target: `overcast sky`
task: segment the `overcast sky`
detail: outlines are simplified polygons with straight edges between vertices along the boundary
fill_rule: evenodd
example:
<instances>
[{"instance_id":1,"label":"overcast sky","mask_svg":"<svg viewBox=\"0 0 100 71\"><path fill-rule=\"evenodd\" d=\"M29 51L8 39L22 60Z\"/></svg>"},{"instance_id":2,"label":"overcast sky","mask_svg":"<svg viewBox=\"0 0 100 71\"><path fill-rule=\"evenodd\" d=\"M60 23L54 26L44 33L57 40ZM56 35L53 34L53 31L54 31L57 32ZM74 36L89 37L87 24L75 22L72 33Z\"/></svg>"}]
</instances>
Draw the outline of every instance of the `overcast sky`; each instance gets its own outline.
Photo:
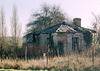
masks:
<instances>
[{"instance_id":1,"label":"overcast sky","mask_svg":"<svg viewBox=\"0 0 100 71\"><path fill-rule=\"evenodd\" d=\"M52 4L59 5L65 13L67 13L72 19L77 17L82 19L82 23L81 23L83 27L87 27L91 26L91 19L93 22L93 15L90 13L92 12L96 14L96 15L100 15L100 0L0 0L0 9L3 5L5 11L5 15L6 21L7 26L9 27L11 21L12 9L14 4L16 4L18 12L19 23L22 24L22 30L23 28L22 32L22 36L24 34L26 30L25 27L26 25L29 21L30 17L32 13L33 12L39 10L39 9L43 3L51 4L52 6ZM10 28L8 28L8 36L10 33Z\"/></svg>"}]
</instances>

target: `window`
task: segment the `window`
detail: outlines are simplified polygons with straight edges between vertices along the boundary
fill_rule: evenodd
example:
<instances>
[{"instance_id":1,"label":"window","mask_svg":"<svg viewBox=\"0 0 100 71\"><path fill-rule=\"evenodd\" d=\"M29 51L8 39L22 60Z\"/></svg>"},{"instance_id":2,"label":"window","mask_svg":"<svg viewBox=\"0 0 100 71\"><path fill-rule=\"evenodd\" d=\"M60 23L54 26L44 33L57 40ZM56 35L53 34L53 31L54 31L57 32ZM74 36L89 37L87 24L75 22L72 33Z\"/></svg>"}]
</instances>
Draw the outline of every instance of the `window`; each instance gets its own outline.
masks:
<instances>
[{"instance_id":1,"label":"window","mask_svg":"<svg viewBox=\"0 0 100 71\"><path fill-rule=\"evenodd\" d=\"M79 50L78 46L79 48L78 41L78 37L73 37L72 40L72 49L73 51L78 50L79 52Z\"/></svg>"}]
</instances>

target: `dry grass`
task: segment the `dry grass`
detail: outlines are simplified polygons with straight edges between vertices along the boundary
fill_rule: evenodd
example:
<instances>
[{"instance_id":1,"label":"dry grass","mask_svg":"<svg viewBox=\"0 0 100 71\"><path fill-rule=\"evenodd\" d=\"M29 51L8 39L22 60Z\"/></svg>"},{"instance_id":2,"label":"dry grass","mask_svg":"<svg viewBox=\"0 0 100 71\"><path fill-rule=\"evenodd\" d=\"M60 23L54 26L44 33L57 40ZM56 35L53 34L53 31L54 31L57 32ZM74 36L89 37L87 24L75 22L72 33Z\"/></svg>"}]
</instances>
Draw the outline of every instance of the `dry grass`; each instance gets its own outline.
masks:
<instances>
[{"instance_id":1,"label":"dry grass","mask_svg":"<svg viewBox=\"0 0 100 71\"><path fill-rule=\"evenodd\" d=\"M82 69L87 68L92 66L92 59L89 57L84 56L70 55L69 57L67 56L59 57L49 58L48 65L45 63L47 62L46 59L41 59L37 60L31 59L33 60L28 60L28 62L23 60L18 60L6 59L1 62L0 63L0 68L8 68L23 69L40 69L53 68L60 69L64 68L73 69ZM96 67L100 67L100 57L95 57L95 62L94 66Z\"/></svg>"}]
</instances>

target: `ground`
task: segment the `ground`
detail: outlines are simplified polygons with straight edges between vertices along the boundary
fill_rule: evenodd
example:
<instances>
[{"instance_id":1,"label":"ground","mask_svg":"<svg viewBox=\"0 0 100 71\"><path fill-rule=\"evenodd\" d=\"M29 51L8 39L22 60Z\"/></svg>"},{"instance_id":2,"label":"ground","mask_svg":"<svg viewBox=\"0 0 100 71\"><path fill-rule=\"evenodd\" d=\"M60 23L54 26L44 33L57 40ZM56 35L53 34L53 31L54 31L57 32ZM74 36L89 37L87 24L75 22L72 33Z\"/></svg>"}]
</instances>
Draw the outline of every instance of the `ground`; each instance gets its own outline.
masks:
<instances>
[{"instance_id":1,"label":"ground","mask_svg":"<svg viewBox=\"0 0 100 71\"><path fill-rule=\"evenodd\" d=\"M0 66L1 70L0 71L15 71L13 70L17 71L15 70L24 71L28 71L26 70L31 71L61 71L59 70L68 71L72 71L74 70L79 71L77 70L82 71L95 71L93 70L98 71L100 70L100 57L95 56L94 64L93 66L92 59L92 58L88 56L81 54L82 55L77 54L73 54L69 56L68 55L59 57L49 58L48 65L47 64L46 57L44 60L43 58L34 60L35 59L29 60L28 61L28 62L24 60L19 60L15 59L17 60L8 59L4 60L1 62L0 61Z\"/></svg>"}]
</instances>

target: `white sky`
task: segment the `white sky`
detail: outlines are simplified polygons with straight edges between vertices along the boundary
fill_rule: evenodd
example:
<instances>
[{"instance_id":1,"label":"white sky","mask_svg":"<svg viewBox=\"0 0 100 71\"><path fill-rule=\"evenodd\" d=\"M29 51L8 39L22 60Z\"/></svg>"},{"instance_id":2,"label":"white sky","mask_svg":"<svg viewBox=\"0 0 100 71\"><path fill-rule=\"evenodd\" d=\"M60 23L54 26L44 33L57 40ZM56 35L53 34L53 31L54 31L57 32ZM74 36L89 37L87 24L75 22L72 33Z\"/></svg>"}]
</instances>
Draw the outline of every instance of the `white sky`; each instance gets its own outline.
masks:
<instances>
[{"instance_id":1,"label":"white sky","mask_svg":"<svg viewBox=\"0 0 100 71\"><path fill-rule=\"evenodd\" d=\"M23 28L22 32L22 36L24 32L25 34L26 29L25 28L26 25L29 21L30 17L32 13L33 12L39 10L39 9L43 3L51 4L52 6L52 4L59 5L65 13L67 13L72 19L77 17L82 19L82 23L81 23L83 27L87 27L91 26L91 19L93 22L93 15L90 13L92 12L96 14L97 15L99 15L100 13L100 0L0 0L0 9L3 5L5 12L6 23L8 28L7 32L8 30L8 35L10 35L10 26L9 26L11 21L12 11L13 5L16 4L18 12L19 23L22 24L22 30Z\"/></svg>"}]
</instances>

